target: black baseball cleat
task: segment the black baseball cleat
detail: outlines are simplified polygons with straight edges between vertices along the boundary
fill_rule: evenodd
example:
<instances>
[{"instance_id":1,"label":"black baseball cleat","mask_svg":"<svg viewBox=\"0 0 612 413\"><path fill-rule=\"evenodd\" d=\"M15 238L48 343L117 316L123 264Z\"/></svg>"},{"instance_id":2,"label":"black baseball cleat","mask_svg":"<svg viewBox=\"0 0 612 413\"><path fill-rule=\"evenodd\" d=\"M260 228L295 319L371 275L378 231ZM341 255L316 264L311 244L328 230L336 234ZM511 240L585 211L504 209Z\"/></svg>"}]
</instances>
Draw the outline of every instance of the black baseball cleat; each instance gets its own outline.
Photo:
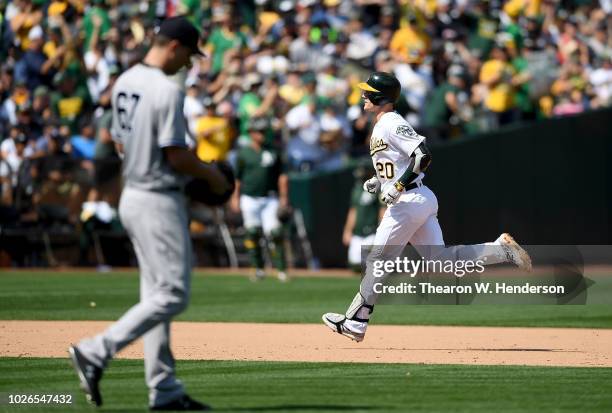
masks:
<instances>
[{"instance_id":1,"label":"black baseball cleat","mask_svg":"<svg viewBox=\"0 0 612 413\"><path fill-rule=\"evenodd\" d=\"M157 406L150 406L150 411L208 411L213 409L210 406L199 402L193 399L189 395L184 394L179 398L165 404Z\"/></svg>"},{"instance_id":2,"label":"black baseball cleat","mask_svg":"<svg viewBox=\"0 0 612 413\"><path fill-rule=\"evenodd\" d=\"M102 398L99 389L99 382L102 376L103 371L104 370L90 363L81 353L76 346L70 346L68 350L71 360L79 379L81 389L85 392L88 402L99 407L102 405Z\"/></svg>"}]
</instances>

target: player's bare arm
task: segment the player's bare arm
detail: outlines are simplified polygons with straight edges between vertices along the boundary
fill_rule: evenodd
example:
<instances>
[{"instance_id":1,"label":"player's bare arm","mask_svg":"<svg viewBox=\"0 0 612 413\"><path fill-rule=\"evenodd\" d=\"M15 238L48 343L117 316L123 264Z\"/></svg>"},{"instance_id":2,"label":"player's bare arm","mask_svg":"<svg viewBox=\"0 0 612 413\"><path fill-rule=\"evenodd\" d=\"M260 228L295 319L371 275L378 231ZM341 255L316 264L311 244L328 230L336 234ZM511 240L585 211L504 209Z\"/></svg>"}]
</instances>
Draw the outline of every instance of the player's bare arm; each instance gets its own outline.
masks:
<instances>
[{"instance_id":1,"label":"player's bare arm","mask_svg":"<svg viewBox=\"0 0 612 413\"><path fill-rule=\"evenodd\" d=\"M350 244L356 219L356 208L351 206L348 213L343 232L343 243L346 247Z\"/></svg>"},{"instance_id":2,"label":"player's bare arm","mask_svg":"<svg viewBox=\"0 0 612 413\"><path fill-rule=\"evenodd\" d=\"M182 174L191 176L196 178L208 180L213 191L220 194L227 190L228 183L222 173L212 164L207 164L199 160L196 155L187 148L181 147L172 147L164 147L164 152L169 162L173 169Z\"/></svg>"},{"instance_id":3,"label":"player's bare arm","mask_svg":"<svg viewBox=\"0 0 612 413\"><path fill-rule=\"evenodd\" d=\"M280 204L281 207L285 207L289 205L288 191L289 185L289 180L287 175L285 174L281 174L278 179L279 200Z\"/></svg>"},{"instance_id":4,"label":"player's bare arm","mask_svg":"<svg viewBox=\"0 0 612 413\"><path fill-rule=\"evenodd\" d=\"M233 212L238 213L240 212L240 192L241 184L240 180L237 179L235 183L235 189L230 201L230 207Z\"/></svg>"}]
</instances>

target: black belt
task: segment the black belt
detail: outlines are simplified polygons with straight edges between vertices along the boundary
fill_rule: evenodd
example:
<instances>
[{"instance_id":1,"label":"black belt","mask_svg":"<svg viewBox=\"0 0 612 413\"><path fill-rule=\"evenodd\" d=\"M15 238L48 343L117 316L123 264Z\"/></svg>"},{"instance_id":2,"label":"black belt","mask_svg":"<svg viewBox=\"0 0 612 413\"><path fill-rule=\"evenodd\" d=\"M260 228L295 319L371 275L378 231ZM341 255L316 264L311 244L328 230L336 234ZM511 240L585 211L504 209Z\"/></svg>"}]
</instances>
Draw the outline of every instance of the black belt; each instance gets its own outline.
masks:
<instances>
[{"instance_id":1,"label":"black belt","mask_svg":"<svg viewBox=\"0 0 612 413\"><path fill-rule=\"evenodd\" d=\"M183 192L183 188L181 186L175 185L177 186L171 186L167 187L159 188L152 189L152 191L157 192Z\"/></svg>"},{"instance_id":2,"label":"black belt","mask_svg":"<svg viewBox=\"0 0 612 413\"><path fill-rule=\"evenodd\" d=\"M420 182L414 182L410 184L406 186L405 185L404 191L408 191L416 188L422 185Z\"/></svg>"}]
</instances>

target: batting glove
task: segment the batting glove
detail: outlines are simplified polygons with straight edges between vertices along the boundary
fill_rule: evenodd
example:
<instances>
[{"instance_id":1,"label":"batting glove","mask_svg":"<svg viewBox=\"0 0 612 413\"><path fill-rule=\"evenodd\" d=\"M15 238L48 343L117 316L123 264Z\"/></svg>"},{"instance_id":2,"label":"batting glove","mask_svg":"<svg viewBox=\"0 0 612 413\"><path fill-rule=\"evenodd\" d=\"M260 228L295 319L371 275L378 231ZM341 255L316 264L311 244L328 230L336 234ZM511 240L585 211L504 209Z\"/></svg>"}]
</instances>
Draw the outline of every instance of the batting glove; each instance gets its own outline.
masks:
<instances>
[{"instance_id":1,"label":"batting glove","mask_svg":"<svg viewBox=\"0 0 612 413\"><path fill-rule=\"evenodd\" d=\"M363 185L363 190L370 193L375 194L380 190L380 183L377 177L375 176L366 181Z\"/></svg>"},{"instance_id":2,"label":"batting glove","mask_svg":"<svg viewBox=\"0 0 612 413\"><path fill-rule=\"evenodd\" d=\"M387 205L390 206L396 203L404 189L403 185L398 182L392 185L388 185L383 191L381 195L381 201Z\"/></svg>"}]
</instances>

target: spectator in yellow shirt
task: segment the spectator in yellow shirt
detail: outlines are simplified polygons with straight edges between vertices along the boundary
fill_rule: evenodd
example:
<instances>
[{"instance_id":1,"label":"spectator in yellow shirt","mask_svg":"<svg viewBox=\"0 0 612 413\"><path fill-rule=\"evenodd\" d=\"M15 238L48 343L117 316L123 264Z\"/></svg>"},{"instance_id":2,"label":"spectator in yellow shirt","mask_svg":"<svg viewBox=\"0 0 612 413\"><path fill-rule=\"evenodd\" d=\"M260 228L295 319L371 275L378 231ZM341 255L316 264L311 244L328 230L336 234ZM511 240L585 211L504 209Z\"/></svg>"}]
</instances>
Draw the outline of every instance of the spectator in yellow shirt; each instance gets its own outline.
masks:
<instances>
[{"instance_id":1,"label":"spectator in yellow shirt","mask_svg":"<svg viewBox=\"0 0 612 413\"><path fill-rule=\"evenodd\" d=\"M216 115L214 106L211 98L205 97L202 102L207 112L195 121L194 130L194 134L196 138L196 155L203 161L208 162L221 160L225 160L228 152L231 148L235 132L228 118Z\"/></svg>"},{"instance_id":2,"label":"spectator in yellow shirt","mask_svg":"<svg viewBox=\"0 0 612 413\"><path fill-rule=\"evenodd\" d=\"M421 63L423 59L428 52L430 44L430 40L426 33L418 28L414 17L409 23L395 32L392 37L389 47L390 52L396 60L407 63Z\"/></svg>"},{"instance_id":3,"label":"spectator in yellow shirt","mask_svg":"<svg viewBox=\"0 0 612 413\"><path fill-rule=\"evenodd\" d=\"M515 104L514 100L515 90L513 79L515 72L509 61L507 51L498 45L495 45L491 51L489 60L484 63L481 68L479 77L480 83L486 87L487 91L485 102L485 108L496 114L500 125L508 123L514 120L515 109Z\"/></svg>"},{"instance_id":4,"label":"spectator in yellow shirt","mask_svg":"<svg viewBox=\"0 0 612 413\"><path fill-rule=\"evenodd\" d=\"M10 27L16 39L16 44L19 44L24 51L28 49L30 41L28 37L30 30L40 24L43 18L42 1L34 1L33 0L16 3L19 11L10 21Z\"/></svg>"}]
</instances>

